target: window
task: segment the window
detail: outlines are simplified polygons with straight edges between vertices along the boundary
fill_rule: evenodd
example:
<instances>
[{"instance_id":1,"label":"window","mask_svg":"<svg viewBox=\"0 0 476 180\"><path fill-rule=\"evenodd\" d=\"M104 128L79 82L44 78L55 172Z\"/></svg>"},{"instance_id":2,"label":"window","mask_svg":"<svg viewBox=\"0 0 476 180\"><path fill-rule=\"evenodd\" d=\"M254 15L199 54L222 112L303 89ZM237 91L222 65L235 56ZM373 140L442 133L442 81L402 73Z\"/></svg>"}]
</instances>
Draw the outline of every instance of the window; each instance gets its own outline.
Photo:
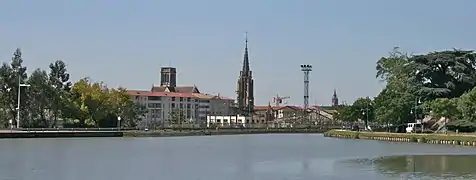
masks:
<instances>
[{"instance_id":1,"label":"window","mask_svg":"<svg viewBox=\"0 0 476 180\"><path fill-rule=\"evenodd\" d=\"M175 108L175 103L172 103L171 106L171 108Z\"/></svg>"},{"instance_id":2,"label":"window","mask_svg":"<svg viewBox=\"0 0 476 180\"><path fill-rule=\"evenodd\" d=\"M159 96L148 96L148 100L151 101L160 101L161 99L161 97Z\"/></svg>"},{"instance_id":3,"label":"window","mask_svg":"<svg viewBox=\"0 0 476 180\"><path fill-rule=\"evenodd\" d=\"M187 108L190 109L191 108L191 104L187 104Z\"/></svg>"},{"instance_id":4,"label":"window","mask_svg":"<svg viewBox=\"0 0 476 180\"><path fill-rule=\"evenodd\" d=\"M187 110L186 118L189 119L191 118L191 111L189 110Z\"/></svg>"},{"instance_id":5,"label":"window","mask_svg":"<svg viewBox=\"0 0 476 180\"><path fill-rule=\"evenodd\" d=\"M174 101L177 99L174 97L172 97L171 100Z\"/></svg>"},{"instance_id":6,"label":"window","mask_svg":"<svg viewBox=\"0 0 476 180\"><path fill-rule=\"evenodd\" d=\"M187 102L190 102L191 100L191 98L187 98Z\"/></svg>"},{"instance_id":7,"label":"window","mask_svg":"<svg viewBox=\"0 0 476 180\"><path fill-rule=\"evenodd\" d=\"M183 100L182 96L181 98L180 96L180 102L184 101Z\"/></svg>"},{"instance_id":8,"label":"window","mask_svg":"<svg viewBox=\"0 0 476 180\"><path fill-rule=\"evenodd\" d=\"M180 103L180 108L183 108L184 107L182 103Z\"/></svg>"}]
</instances>

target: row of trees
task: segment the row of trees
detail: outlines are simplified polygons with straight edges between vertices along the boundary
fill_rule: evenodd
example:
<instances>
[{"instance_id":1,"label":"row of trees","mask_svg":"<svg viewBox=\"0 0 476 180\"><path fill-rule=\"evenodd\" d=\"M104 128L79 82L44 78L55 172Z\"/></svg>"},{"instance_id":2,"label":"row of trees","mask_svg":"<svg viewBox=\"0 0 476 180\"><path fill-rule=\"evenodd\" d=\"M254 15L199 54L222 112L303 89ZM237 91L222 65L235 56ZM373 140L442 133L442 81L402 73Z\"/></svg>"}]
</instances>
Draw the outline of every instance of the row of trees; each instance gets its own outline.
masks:
<instances>
[{"instance_id":1,"label":"row of trees","mask_svg":"<svg viewBox=\"0 0 476 180\"><path fill-rule=\"evenodd\" d=\"M127 94L125 88L119 88L115 89L106 87L102 82L94 82L87 78L81 79L73 84L70 80L70 76L67 71L65 62L59 60L54 62L49 65L49 70L36 69L28 76L27 69L23 62L21 50L17 49L14 53L10 63L3 63L0 69L0 128L5 128L9 127L11 122L15 127L17 118L17 112L20 111L20 126L23 128L46 128L57 127L61 124L65 127L118 127L118 117L121 117L120 125L123 127L134 127L138 125L138 120L142 118L146 113L145 107L135 104ZM20 109L17 109L18 99L18 92L20 92ZM29 85L22 87L18 84L24 84Z\"/></svg>"},{"instance_id":2,"label":"row of trees","mask_svg":"<svg viewBox=\"0 0 476 180\"><path fill-rule=\"evenodd\" d=\"M374 98L361 98L357 100L350 106L341 107L338 111L337 118L344 121L355 121L358 119L366 119L368 111L368 120L382 124L398 124L412 122L416 119L421 119L426 115L431 115L434 119L443 117L451 120L451 124L459 126L476 127L476 53L472 51L460 50L456 49L426 53L428 54L415 55L401 52L398 48L394 48L388 57L383 57L377 61L376 71L376 77L385 84L385 88Z\"/></svg>"}]
</instances>

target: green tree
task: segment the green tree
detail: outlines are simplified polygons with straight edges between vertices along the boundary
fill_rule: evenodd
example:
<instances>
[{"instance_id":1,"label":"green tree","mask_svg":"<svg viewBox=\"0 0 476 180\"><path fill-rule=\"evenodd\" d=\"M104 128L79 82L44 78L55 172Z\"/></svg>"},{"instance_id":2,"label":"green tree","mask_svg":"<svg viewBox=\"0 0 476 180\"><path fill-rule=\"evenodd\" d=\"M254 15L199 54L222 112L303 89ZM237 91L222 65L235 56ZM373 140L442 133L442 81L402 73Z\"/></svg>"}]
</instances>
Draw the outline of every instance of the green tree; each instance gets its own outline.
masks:
<instances>
[{"instance_id":1,"label":"green tree","mask_svg":"<svg viewBox=\"0 0 476 180\"><path fill-rule=\"evenodd\" d=\"M376 77L382 81L386 82L399 78L401 74L402 75L407 73L407 71L405 67L409 62L409 60L408 60L410 56L406 53L400 51L398 47L394 47L392 51L390 53L388 57L384 57L380 58L377 62L376 69Z\"/></svg>"},{"instance_id":2,"label":"green tree","mask_svg":"<svg viewBox=\"0 0 476 180\"><path fill-rule=\"evenodd\" d=\"M355 101L352 105L352 108L355 114L355 116L362 120L367 120L368 117L368 122L373 122L374 120L374 104L372 100L368 97L365 98L360 98Z\"/></svg>"},{"instance_id":3,"label":"green tree","mask_svg":"<svg viewBox=\"0 0 476 180\"><path fill-rule=\"evenodd\" d=\"M16 49L16 50L13 54L12 60L10 65L4 63L0 69L1 82L3 87L1 89L2 97L1 95L2 100L1 100L4 104L2 108L5 114L5 116L8 120L4 120L3 124L8 124L8 121L16 119L18 99L18 93L19 83L24 83L27 78L26 72L27 68L23 66L22 54L20 49ZM26 93L24 89L20 92L22 97L26 97ZM21 114L25 115L27 111L23 108L21 108ZM26 98L21 98L21 104L24 105L26 101ZM17 121L11 121L15 124Z\"/></svg>"},{"instance_id":4,"label":"green tree","mask_svg":"<svg viewBox=\"0 0 476 180\"><path fill-rule=\"evenodd\" d=\"M27 89L28 95L27 100L28 118L22 118L22 127L29 127L31 128L36 127L40 127L45 128L50 127L51 122L49 120L51 112L51 94L53 90L48 83L48 77L46 72L40 69L36 69L30 76L27 82L31 86Z\"/></svg>"},{"instance_id":5,"label":"green tree","mask_svg":"<svg viewBox=\"0 0 476 180\"><path fill-rule=\"evenodd\" d=\"M178 108L174 108L176 109L172 109L169 113L169 117L168 119L169 123L174 124L182 124L186 121L186 117L183 110Z\"/></svg>"},{"instance_id":6,"label":"green tree","mask_svg":"<svg viewBox=\"0 0 476 180\"><path fill-rule=\"evenodd\" d=\"M49 75L49 83L53 91L51 91L50 98L51 108L53 115L53 121L52 126L55 127L57 126L57 120L66 109L64 108L67 103L68 97L67 97L72 85L69 81L70 76L67 72L66 65L62 60L58 60L49 65L50 70Z\"/></svg>"},{"instance_id":7,"label":"green tree","mask_svg":"<svg viewBox=\"0 0 476 180\"><path fill-rule=\"evenodd\" d=\"M355 112L352 106L345 106L338 108L336 113L333 114L333 118L340 121L350 123L357 121L358 116L355 116Z\"/></svg>"},{"instance_id":8,"label":"green tree","mask_svg":"<svg viewBox=\"0 0 476 180\"><path fill-rule=\"evenodd\" d=\"M411 69L412 77L417 81L420 86L420 95L427 97L428 100L432 100L438 98L453 98L461 96L464 93L470 90L475 86L476 80L476 54L472 51L466 51L454 49L455 50L450 50L437 52L433 52L426 54L414 56L410 58L411 64L407 68Z\"/></svg>"},{"instance_id":9,"label":"green tree","mask_svg":"<svg viewBox=\"0 0 476 180\"><path fill-rule=\"evenodd\" d=\"M437 98L437 99L430 101L426 102L425 105L430 111L432 116L439 118L444 117L452 119L459 119L461 115L461 113L458 108L458 99L454 98L455 99L441 98Z\"/></svg>"},{"instance_id":10,"label":"green tree","mask_svg":"<svg viewBox=\"0 0 476 180\"><path fill-rule=\"evenodd\" d=\"M472 124L475 124L476 120L476 88L473 88L472 90L465 94L464 94L459 98L457 108L461 113L462 117L461 116L461 120Z\"/></svg>"}]
</instances>

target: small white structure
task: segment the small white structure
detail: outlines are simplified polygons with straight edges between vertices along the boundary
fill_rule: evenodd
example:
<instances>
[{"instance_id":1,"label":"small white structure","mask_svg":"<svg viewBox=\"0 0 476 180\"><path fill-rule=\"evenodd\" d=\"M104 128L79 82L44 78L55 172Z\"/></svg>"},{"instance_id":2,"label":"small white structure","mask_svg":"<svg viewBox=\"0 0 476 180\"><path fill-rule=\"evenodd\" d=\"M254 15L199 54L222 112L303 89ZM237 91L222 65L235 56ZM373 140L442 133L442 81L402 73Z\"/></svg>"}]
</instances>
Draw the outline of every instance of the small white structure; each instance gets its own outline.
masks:
<instances>
[{"instance_id":1,"label":"small white structure","mask_svg":"<svg viewBox=\"0 0 476 180\"><path fill-rule=\"evenodd\" d=\"M212 125L224 126L235 125L242 125L246 126L248 124L252 124L252 118L250 117L238 115L228 115L222 116L212 115L208 115L207 118L207 122L206 120L207 127L210 127Z\"/></svg>"}]
</instances>

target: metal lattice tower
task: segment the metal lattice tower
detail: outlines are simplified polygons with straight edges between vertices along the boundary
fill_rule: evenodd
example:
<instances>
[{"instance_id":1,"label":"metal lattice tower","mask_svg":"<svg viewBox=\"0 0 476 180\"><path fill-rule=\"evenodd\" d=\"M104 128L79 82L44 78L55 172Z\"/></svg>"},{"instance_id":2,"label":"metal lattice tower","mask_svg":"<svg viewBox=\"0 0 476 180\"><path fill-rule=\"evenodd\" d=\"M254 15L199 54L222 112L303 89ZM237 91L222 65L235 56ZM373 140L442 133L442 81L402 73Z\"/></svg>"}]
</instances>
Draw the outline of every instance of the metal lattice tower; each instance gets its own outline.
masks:
<instances>
[{"instance_id":1,"label":"metal lattice tower","mask_svg":"<svg viewBox=\"0 0 476 180\"><path fill-rule=\"evenodd\" d=\"M304 109L307 111L309 107L309 75L311 70L312 72L312 65L306 64L302 64L301 67L301 71L305 72L304 73Z\"/></svg>"}]
</instances>

